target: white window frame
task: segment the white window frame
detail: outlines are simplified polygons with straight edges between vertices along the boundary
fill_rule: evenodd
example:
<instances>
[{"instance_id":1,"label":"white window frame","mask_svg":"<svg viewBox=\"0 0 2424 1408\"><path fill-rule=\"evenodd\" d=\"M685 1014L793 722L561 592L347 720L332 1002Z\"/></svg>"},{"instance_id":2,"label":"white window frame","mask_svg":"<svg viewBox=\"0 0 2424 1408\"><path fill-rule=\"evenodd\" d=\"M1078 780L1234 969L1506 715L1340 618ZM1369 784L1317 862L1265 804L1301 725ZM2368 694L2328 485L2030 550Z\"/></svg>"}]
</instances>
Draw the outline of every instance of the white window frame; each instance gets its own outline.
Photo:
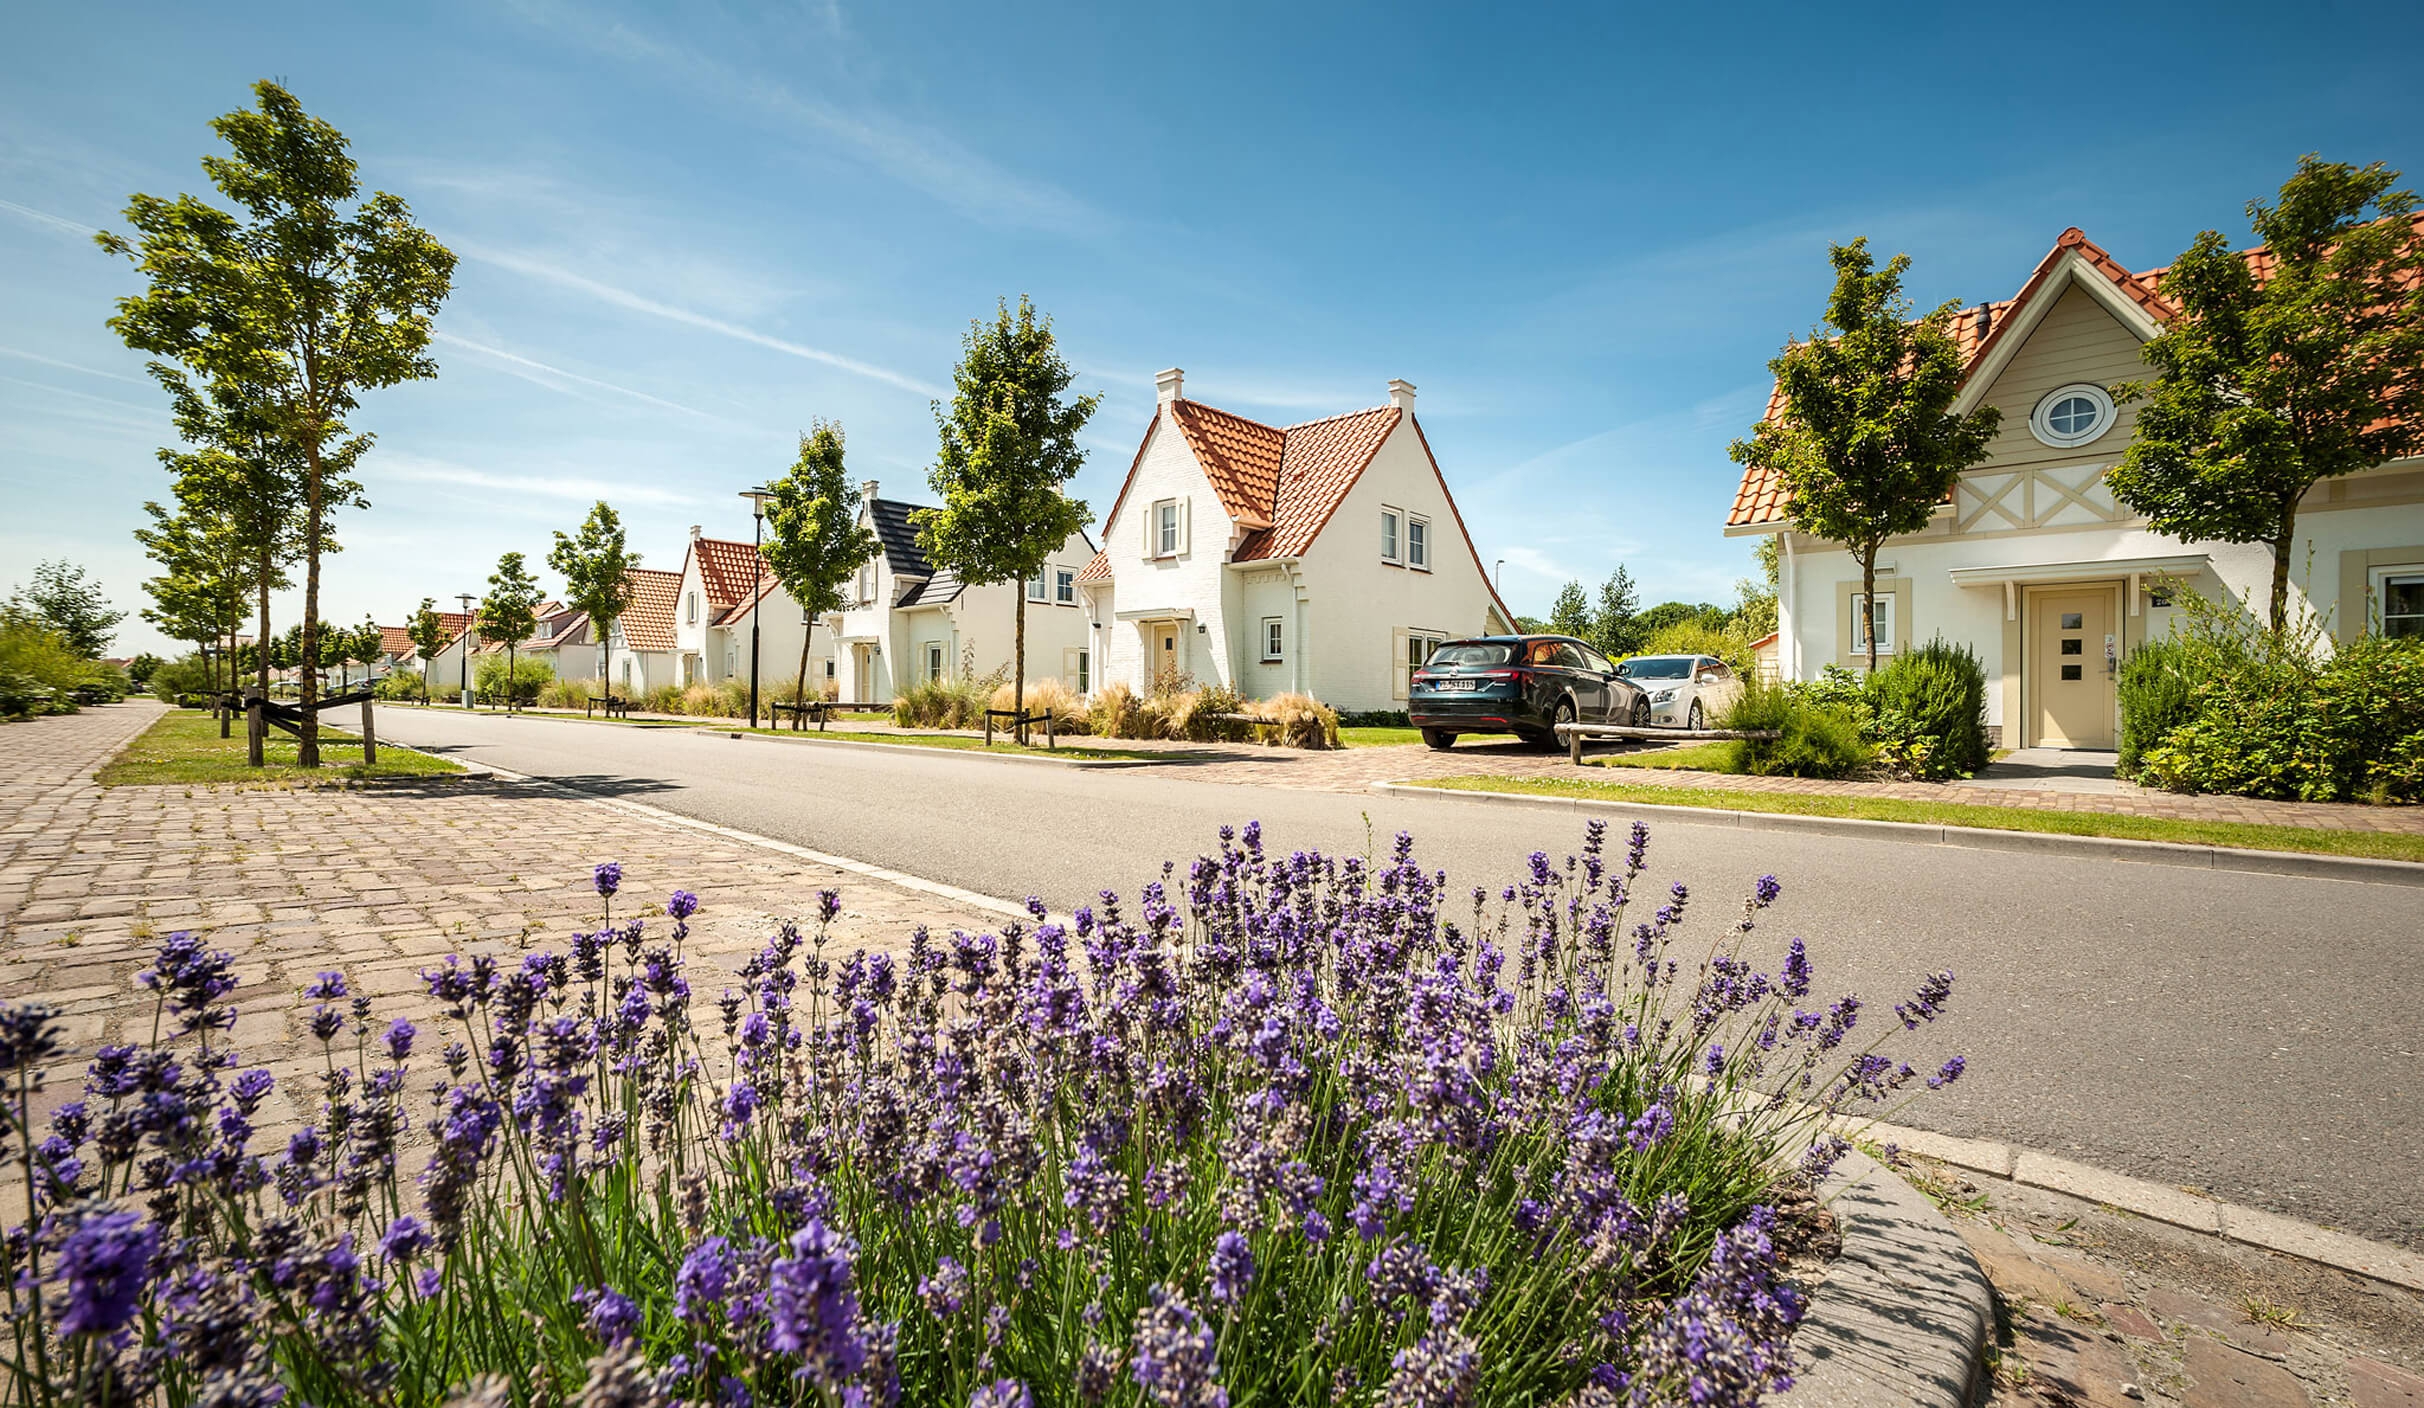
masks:
<instances>
[{"instance_id":1,"label":"white window frame","mask_svg":"<svg viewBox=\"0 0 2424 1408\"><path fill-rule=\"evenodd\" d=\"M926 680L931 683L938 683L943 680L946 667L946 651L942 642L926 642L925 649Z\"/></svg>"},{"instance_id":2,"label":"white window frame","mask_svg":"<svg viewBox=\"0 0 2424 1408\"><path fill-rule=\"evenodd\" d=\"M1881 656L1893 654L1897 636L1896 593L1879 593L1876 598L1877 606L1876 617L1880 638L1876 653ZM1869 653L1867 638L1863 631L1864 617L1861 606L1866 594L1855 592L1851 594L1851 614L1849 628L1852 641L1849 654L1864 657Z\"/></svg>"},{"instance_id":3,"label":"white window frame","mask_svg":"<svg viewBox=\"0 0 2424 1408\"><path fill-rule=\"evenodd\" d=\"M1091 648L1081 647L1076 650L1076 666L1075 691L1082 696L1091 693Z\"/></svg>"},{"instance_id":4,"label":"white window frame","mask_svg":"<svg viewBox=\"0 0 2424 1408\"><path fill-rule=\"evenodd\" d=\"M1077 605L1076 580L1076 571L1066 568L1056 568L1054 575L1054 600L1057 605Z\"/></svg>"},{"instance_id":5,"label":"white window frame","mask_svg":"<svg viewBox=\"0 0 2424 1408\"><path fill-rule=\"evenodd\" d=\"M1284 618L1279 616L1267 616L1261 619L1260 645L1260 659L1262 663L1279 663L1285 660L1285 627Z\"/></svg>"},{"instance_id":6,"label":"white window frame","mask_svg":"<svg viewBox=\"0 0 2424 1408\"><path fill-rule=\"evenodd\" d=\"M1380 560L1385 564L1403 565L1404 542L1403 537L1404 513L1393 506L1382 505L1381 512Z\"/></svg>"},{"instance_id":7,"label":"white window frame","mask_svg":"<svg viewBox=\"0 0 2424 1408\"><path fill-rule=\"evenodd\" d=\"M876 568L874 562L870 561L861 565L858 575L858 583L857 604L863 607L872 604L875 598L876 586Z\"/></svg>"},{"instance_id":8,"label":"white window frame","mask_svg":"<svg viewBox=\"0 0 2424 1408\"><path fill-rule=\"evenodd\" d=\"M2368 575L2370 615L2378 615L2379 621L2368 620L2369 631L2377 627L2384 636L2424 636L2424 614L2402 614L2394 618L2389 611L2389 588L2392 582L2414 579L2424 584L2424 564L2402 564L2369 568ZM2412 623L2403 631L2393 631L2393 620Z\"/></svg>"},{"instance_id":9,"label":"white window frame","mask_svg":"<svg viewBox=\"0 0 2424 1408\"><path fill-rule=\"evenodd\" d=\"M1039 566L1034 575L1026 581L1026 597L1028 601L1041 603L1048 601L1048 566Z\"/></svg>"},{"instance_id":10,"label":"white window frame","mask_svg":"<svg viewBox=\"0 0 2424 1408\"><path fill-rule=\"evenodd\" d=\"M1411 570L1430 572L1431 553L1430 520L1425 516L1408 514L1405 519L1404 531L1405 535L1406 564Z\"/></svg>"},{"instance_id":11,"label":"white window frame","mask_svg":"<svg viewBox=\"0 0 2424 1408\"><path fill-rule=\"evenodd\" d=\"M2092 443L2111 430L2116 420L2116 410L2110 394L2101 386L2091 383L2075 383L2060 387L2048 393L2037 402L2030 415L2030 431L2041 443L2054 448L2069 449ZM2055 408L2074 397L2085 398L2095 405L2098 415L2086 431L2060 432L2051 425L2050 418Z\"/></svg>"},{"instance_id":12,"label":"white window frame","mask_svg":"<svg viewBox=\"0 0 2424 1408\"><path fill-rule=\"evenodd\" d=\"M687 602L686 613L687 623L696 624L700 619L700 605L699 594L696 590L686 593Z\"/></svg>"},{"instance_id":13,"label":"white window frame","mask_svg":"<svg viewBox=\"0 0 2424 1408\"><path fill-rule=\"evenodd\" d=\"M1156 501L1150 508L1150 522L1153 535L1151 556L1157 559L1179 556L1182 537L1182 524L1179 500L1173 498Z\"/></svg>"}]
</instances>

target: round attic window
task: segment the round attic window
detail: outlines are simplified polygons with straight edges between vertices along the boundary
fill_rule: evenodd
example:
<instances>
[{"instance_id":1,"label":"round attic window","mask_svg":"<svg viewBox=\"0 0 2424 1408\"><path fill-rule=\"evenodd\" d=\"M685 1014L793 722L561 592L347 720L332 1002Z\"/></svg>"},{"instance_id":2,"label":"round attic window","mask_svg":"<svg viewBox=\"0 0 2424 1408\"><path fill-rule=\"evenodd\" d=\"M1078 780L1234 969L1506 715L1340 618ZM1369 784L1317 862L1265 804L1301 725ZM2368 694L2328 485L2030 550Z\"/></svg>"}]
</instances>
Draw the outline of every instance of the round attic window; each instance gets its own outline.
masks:
<instances>
[{"instance_id":1,"label":"round attic window","mask_svg":"<svg viewBox=\"0 0 2424 1408\"><path fill-rule=\"evenodd\" d=\"M2105 389L2090 382L2060 387L2041 399L2031 416L2031 432L2044 444L2058 449L2085 445L2100 437L2112 425L2115 415L2113 403Z\"/></svg>"}]
</instances>

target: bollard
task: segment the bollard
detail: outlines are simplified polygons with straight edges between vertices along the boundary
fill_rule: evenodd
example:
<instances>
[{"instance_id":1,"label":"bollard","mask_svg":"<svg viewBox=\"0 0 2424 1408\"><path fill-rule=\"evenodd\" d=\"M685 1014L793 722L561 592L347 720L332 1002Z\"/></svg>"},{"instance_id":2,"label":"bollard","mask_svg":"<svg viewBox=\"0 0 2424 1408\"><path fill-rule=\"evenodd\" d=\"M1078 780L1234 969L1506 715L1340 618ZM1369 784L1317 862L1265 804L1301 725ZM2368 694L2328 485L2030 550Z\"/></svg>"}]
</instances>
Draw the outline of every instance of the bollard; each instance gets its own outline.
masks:
<instances>
[{"instance_id":1,"label":"bollard","mask_svg":"<svg viewBox=\"0 0 2424 1408\"><path fill-rule=\"evenodd\" d=\"M361 731L364 765L369 766L376 765L377 751L372 703L368 698L361 702L362 722Z\"/></svg>"},{"instance_id":2,"label":"bollard","mask_svg":"<svg viewBox=\"0 0 2424 1408\"><path fill-rule=\"evenodd\" d=\"M265 766L264 745L265 721L263 711L263 701L259 695L253 694L247 697L246 710L248 749L248 765L257 768Z\"/></svg>"},{"instance_id":3,"label":"bollard","mask_svg":"<svg viewBox=\"0 0 2424 1408\"><path fill-rule=\"evenodd\" d=\"M1568 729L1569 754L1571 765L1578 766L1582 765L1583 736L1578 726Z\"/></svg>"}]
</instances>

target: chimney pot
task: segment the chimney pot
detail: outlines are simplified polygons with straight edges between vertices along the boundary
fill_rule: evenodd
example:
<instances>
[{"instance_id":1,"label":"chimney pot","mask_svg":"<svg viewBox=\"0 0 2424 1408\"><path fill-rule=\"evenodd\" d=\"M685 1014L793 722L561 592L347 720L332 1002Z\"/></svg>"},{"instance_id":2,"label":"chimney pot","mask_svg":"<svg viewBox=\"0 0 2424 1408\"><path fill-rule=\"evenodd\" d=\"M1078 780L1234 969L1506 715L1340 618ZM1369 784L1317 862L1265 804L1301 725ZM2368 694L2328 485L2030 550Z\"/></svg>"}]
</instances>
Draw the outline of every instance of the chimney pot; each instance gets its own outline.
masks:
<instances>
[{"instance_id":1,"label":"chimney pot","mask_svg":"<svg viewBox=\"0 0 2424 1408\"><path fill-rule=\"evenodd\" d=\"M1390 402L1402 412L1409 416L1413 413L1416 389L1413 384L1400 378L1389 380L1388 387Z\"/></svg>"},{"instance_id":2,"label":"chimney pot","mask_svg":"<svg viewBox=\"0 0 2424 1408\"><path fill-rule=\"evenodd\" d=\"M871 478L862 482L860 489L863 501L872 502L878 497L879 481Z\"/></svg>"},{"instance_id":3,"label":"chimney pot","mask_svg":"<svg viewBox=\"0 0 2424 1408\"><path fill-rule=\"evenodd\" d=\"M1183 368L1172 367L1159 372L1155 379L1159 404L1167 405L1181 398L1183 391Z\"/></svg>"},{"instance_id":4,"label":"chimney pot","mask_svg":"<svg viewBox=\"0 0 2424 1408\"><path fill-rule=\"evenodd\" d=\"M702 530L701 525L694 524L689 526L689 531L688 536L691 541L696 541L700 539L702 535Z\"/></svg>"}]
</instances>

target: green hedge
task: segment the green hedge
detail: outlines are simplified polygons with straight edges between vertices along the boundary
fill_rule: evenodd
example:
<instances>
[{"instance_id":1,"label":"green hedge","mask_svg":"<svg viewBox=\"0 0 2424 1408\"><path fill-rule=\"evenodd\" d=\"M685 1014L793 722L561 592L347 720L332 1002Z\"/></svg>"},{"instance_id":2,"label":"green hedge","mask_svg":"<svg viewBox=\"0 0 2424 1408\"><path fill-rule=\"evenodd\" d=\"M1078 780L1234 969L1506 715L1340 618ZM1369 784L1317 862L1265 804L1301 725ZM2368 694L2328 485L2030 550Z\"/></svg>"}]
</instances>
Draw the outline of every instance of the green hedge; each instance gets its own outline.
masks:
<instances>
[{"instance_id":1,"label":"green hedge","mask_svg":"<svg viewBox=\"0 0 2424 1408\"><path fill-rule=\"evenodd\" d=\"M2424 640L2368 636L2319 659L2294 648L2249 651L2191 660L2190 714L2154 738L2142 739L2141 780L2169 790L2312 801L2424 802Z\"/></svg>"},{"instance_id":2,"label":"green hedge","mask_svg":"<svg viewBox=\"0 0 2424 1408\"><path fill-rule=\"evenodd\" d=\"M1768 683L1753 677L1746 679L1743 692L1725 719L1726 727L1758 732L1777 731L1779 738L1735 740L1730 746L1727 771L1744 774L1834 778L1849 777L1868 768L1875 753L1862 736L1860 723L1851 712L1811 697L1808 691L1789 685Z\"/></svg>"},{"instance_id":3,"label":"green hedge","mask_svg":"<svg viewBox=\"0 0 2424 1408\"><path fill-rule=\"evenodd\" d=\"M1863 732L1898 772L1933 780L1975 775L1990 761L1985 729L1986 674L1981 661L1969 647L1936 639L1900 654L1870 677L1863 692L1867 712Z\"/></svg>"}]
</instances>

